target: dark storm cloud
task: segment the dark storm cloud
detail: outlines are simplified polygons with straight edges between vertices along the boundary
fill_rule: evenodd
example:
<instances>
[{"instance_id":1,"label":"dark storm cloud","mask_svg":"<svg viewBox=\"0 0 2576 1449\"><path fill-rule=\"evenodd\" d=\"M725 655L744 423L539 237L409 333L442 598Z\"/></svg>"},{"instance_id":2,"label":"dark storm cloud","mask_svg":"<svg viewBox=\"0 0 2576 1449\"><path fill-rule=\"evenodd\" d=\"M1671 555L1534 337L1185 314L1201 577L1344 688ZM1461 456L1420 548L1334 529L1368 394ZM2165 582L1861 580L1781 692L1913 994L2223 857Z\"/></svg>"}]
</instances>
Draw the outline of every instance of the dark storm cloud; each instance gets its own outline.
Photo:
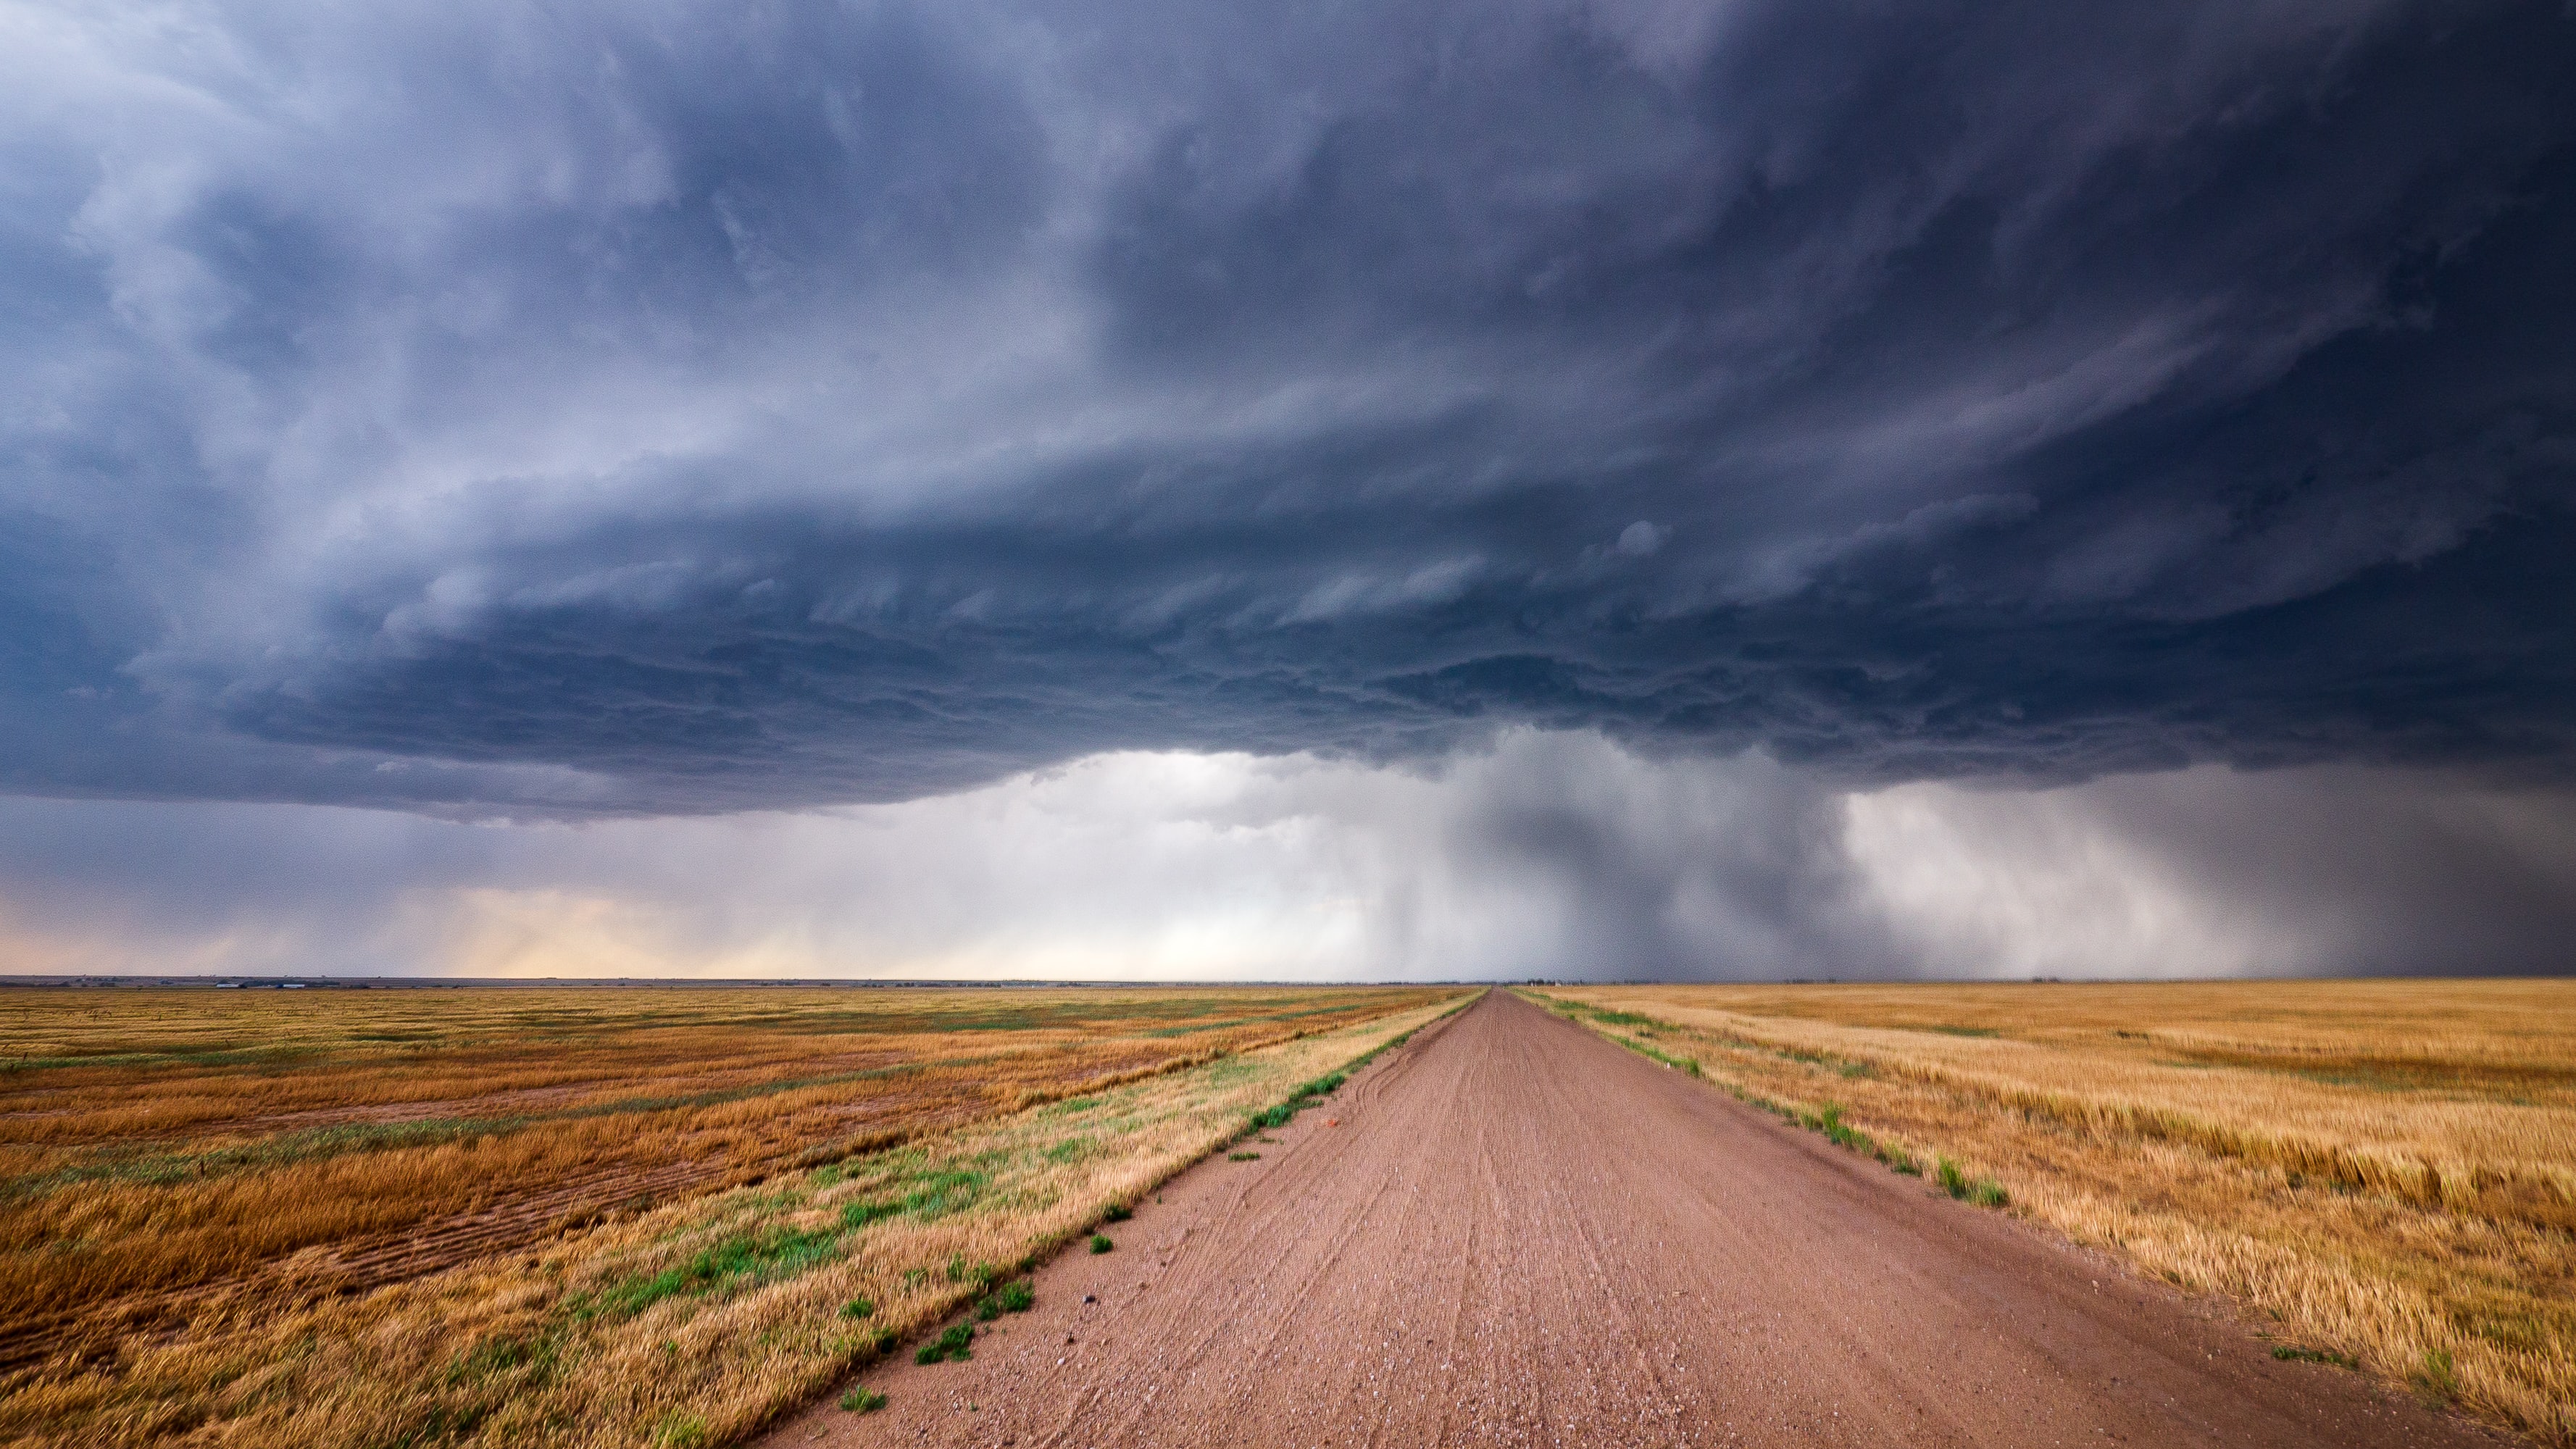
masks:
<instances>
[{"instance_id":1,"label":"dark storm cloud","mask_svg":"<svg viewBox=\"0 0 2576 1449\"><path fill-rule=\"evenodd\" d=\"M2447 763L2563 776L2576 697L2576 596L2559 579L2576 537L2576 22L2557 4L1824 7L1410 4L1331 12L1136 6L389 8L327 20L219 6L164 30L60 31L12 74L1 357L24 384L0 419L0 719L17 739L0 784L18 792L321 800L462 811L645 812L920 796L1111 748L1239 749L1421 758L1512 724L1604 731L1649 753L1765 750L1851 781L1994 773L2053 780L2200 761ZM1593 847L1534 825L1496 847L1564 857Z\"/></svg>"}]
</instances>

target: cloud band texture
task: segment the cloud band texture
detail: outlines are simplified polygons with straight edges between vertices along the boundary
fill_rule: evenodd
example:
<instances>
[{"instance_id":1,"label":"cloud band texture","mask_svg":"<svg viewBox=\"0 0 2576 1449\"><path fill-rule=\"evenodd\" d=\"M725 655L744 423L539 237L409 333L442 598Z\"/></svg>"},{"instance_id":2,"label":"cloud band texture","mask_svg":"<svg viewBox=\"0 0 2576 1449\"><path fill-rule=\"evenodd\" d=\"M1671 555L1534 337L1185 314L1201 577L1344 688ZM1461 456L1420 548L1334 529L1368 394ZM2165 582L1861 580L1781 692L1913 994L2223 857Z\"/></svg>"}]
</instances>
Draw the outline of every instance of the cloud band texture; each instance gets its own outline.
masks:
<instances>
[{"instance_id":1,"label":"cloud band texture","mask_svg":"<svg viewBox=\"0 0 2576 1449\"><path fill-rule=\"evenodd\" d=\"M1110 750L1305 751L1372 762L1438 758L1511 725L1605 733L1648 755L1766 753L1844 784L1997 775L2042 782L2188 764L2427 765L2563 779L2576 707L2576 327L2576 24L2557 3L2177 4L2117 14L2038 4L1016 5L169 6L139 17L13 9L0 62L0 356L14 382L0 431L0 784L23 793L376 804L459 814L647 814L915 799Z\"/></svg>"}]
</instances>

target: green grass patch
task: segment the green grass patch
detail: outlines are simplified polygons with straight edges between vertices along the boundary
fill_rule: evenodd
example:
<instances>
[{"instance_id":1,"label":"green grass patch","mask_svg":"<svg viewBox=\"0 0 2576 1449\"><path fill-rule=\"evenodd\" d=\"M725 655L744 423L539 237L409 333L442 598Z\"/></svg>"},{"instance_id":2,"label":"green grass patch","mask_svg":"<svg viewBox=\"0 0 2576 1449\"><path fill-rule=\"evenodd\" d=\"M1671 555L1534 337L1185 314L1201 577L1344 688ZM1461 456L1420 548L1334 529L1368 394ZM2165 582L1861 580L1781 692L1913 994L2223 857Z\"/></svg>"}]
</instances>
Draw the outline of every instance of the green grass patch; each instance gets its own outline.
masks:
<instances>
[{"instance_id":1,"label":"green grass patch","mask_svg":"<svg viewBox=\"0 0 2576 1449\"><path fill-rule=\"evenodd\" d=\"M1698 1060L1665 1052L1643 1041L1626 1037L1609 1038L1636 1053L1694 1077L1703 1076L1703 1070Z\"/></svg>"},{"instance_id":2,"label":"green grass patch","mask_svg":"<svg viewBox=\"0 0 2576 1449\"><path fill-rule=\"evenodd\" d=\"M729 1238L697 1254L686 1270L692 1281L711 1282L746 1278L766 1282L792 1276L838 1257L839 1235L824 1231L775 1231Z\"/></svg>"},{"instance_id":3,"label":"green grass patch","mask_svg":"<svg viewBox=\"0 0 2576 1449\"><path fill-rule=\"evenodd\" d=\"M915 1352L915 1363L925 1365L947 1361L966 1361L971 1359L973 1330L970 1324L960 1323L945 1330L938 1338L924 1344Z\"/></svg>"},{"instance_id":4,"label":"green grass patch","mask_svg":"<svg viewBox=\"0 0 2576 1449\"><path fill-rule=\"evenodd\" d=\"M523 1381L542 1382L551 1377L557 1362L561 1340L559 1331L530 1338L504 1333L480 1339L448 1365L443 1377L449 1386L485 1383L521 1375L519 1371L528 1370Z\"/></svg>"},{"instance_id":5,"label":"green grass patch","mask_svg":"<svg viewBox=\"0 0 2576 1449\"><path fill-rule=\"evenodd\" d=\"M1027 1279L1015 1279L998 1290L979 1299L973 1307L973 1316L977 1321L991 1322L1005 1313L1025 1312L1033 1308L1035 1300L1033 1286Z\"/></svg>"},{"instance_id":6,"label":"green grass patch","mask_svg":"<svg viewBox=\"0 0 2576 1449\"><path fill-rule=\"evenodd\" d=\"M1348 1070L1333 1073L1306 1082L1294 1089L1286 1100L1264 1111L1254 1113L1247 1124L1247 1132L1282 1128L1299 1112L1337 1091L1348 1080ZM1369 1058L1365 1056L1351 1065L1354 1070Z\"/></svg>"},{"instance_id":7,"label":"green grass patch","mask_svg":"<svg viewBox=\"0 0 2576 1449\"><path fill-rule=\"evenodd\" d=\"M1114 1250L1114 1242L1104 1234L1095 1233L1089 1238L1088 1251L1095 1255L1106 1254Z\"/></svg>"},{"instance_id":8,"label":"green grass patch","mask_svg":"<svg viewBox=\"0 0 2576 1449\"><path fill-rule=\"evenodd\" d=\"M692 1285L686 1273L679 1269L671 1269L648 1277L625 1280L579 1302L573 1309L574 1317L585 1320L599 1317L620 1318L632 1316L657 1303L690 1291Z\"/></svg>"},{"instance_id":9,"label":"green grass patch","mask_svg":"<svg viewBox=\"0 0 2576 1449\"><path fill-rule=\"evenodd\" d=\"M1820 1133L1838 1146L1869 1156L1902 1174L1919 1175L1922 1168L1907 1151L1874 1138L1844 1121L1840 1105L1829 1102L1817 1111L1777 1108L1766 1102L1759 1104L1768 1107L1809 1130Z\"/></svg>"},{"instance_id":10,"label":"green grass patch","mask_svg":"<svg viewBox=\"0 0 2576 1449\"><path fill-rule=\"evenodd\" d=\"M2452 1356L2447 1350L2435 1348L2425 1351L2416 1370L2409 1377L2411 1384L2431 1398L2444 1403L2456 1401L2460 1394L2460 1386Z\"/></svg>"},{"instance_id":11,"label":"green grass patch","mask_svg":"<svg viewBox=\"0 0 2576 1449\"><path fill-rule=\"evenodd\" d=\"M871 1224L897 1215L904 1210L901 1203L880 1202L856 1202L843 1205L840 1211L840 1221L843 1231L855 1231Z\"/></svg>"},{"instance_id":12,"label":"green grass patch","mask_svg":"<svg viewBox=\"0 0 2576 1449\"><path fill-rule=\"evenodd\" d=\"M872 1412L883 1407L887 1397L881 1392L869 1389L864 1386L856 1386L840 1397L839 1406L845 1411L861 1414Z\"/></svg>"},{"instance_id":13,"label":"green grass patch","mask_svg":"<svg viewBox=\"0 0 2576 1449\"><path fill-rule=\"evenodd\" d=\"M1936 1182L1948 1196L1977 1206L1999 1208L2007 1205L2010 1198L2001 1184L1991 1177L1970 1178L1958 1163L1945 1155L1938 1157L1936 1167Z\"/></svg>"},{"instance_id":14,"label":"green grass patch","mask_svg":"<svg viewBox=\"0 0 2576 1449\"><path fill-rule=\"evenodd\" d=\"M1824 1136L1835 1145L1851 1150L1874 1154L1876 1145L1872 1138L1843 1121L1840 1104L1828 1102L1816 1113L1802 1115L1802 1124Z\"/></svg>"},{"instance_id":15,"label":"green grass patch","mask_svg":"<svg viewBox=\"0 0 2576 1449\"><path fill-rule=\"evenodd\" d=\"M2360 1367L2355 1359L2335 1352L2290 1345L2274 1345L2270 1351L2273 1358L2281 1361L2304 1362L2356 1370Z\"/></svg>"},{"instance_id":16,"label":"green grass patch","mask_svg":"<svg viewBox=\"0 0 2576 1449\"><path fill-rule=\"evenodd\" d=\"M776 1281L797 1275L838 1257L839 1234L826 1231L803 1232L775 1229L763 1233L730 1236L700 1251L685 1264L648 1276L627 1279L573 1304L572 1313L578 1319L629 1317L667 1299Z\"/></svg>"},{"instance_id":17,"label":"green grass patch","mask_svg":"<svg viewBox=\"0 0 2576 1449\"><path fill-rule=\"evenodd\" d=\"M838 1312L844 1319L862 1320L872 1317L876 1310L876 1306L871 1299L860 1297L847 1301Z\"/></svg>"},{"instance_id":18,"label":"green grass patch","mask_svg":"<svg viewBox=\"0 0 2576 1449\"><path fill-rule=\"evenodd\" d=\"M924 1175L912 1184L901 1201L902 1212L926 1220L952 1215L973 1206L990 1182L989 1173L951 1169Z\"/></svg>"}]
</instances>

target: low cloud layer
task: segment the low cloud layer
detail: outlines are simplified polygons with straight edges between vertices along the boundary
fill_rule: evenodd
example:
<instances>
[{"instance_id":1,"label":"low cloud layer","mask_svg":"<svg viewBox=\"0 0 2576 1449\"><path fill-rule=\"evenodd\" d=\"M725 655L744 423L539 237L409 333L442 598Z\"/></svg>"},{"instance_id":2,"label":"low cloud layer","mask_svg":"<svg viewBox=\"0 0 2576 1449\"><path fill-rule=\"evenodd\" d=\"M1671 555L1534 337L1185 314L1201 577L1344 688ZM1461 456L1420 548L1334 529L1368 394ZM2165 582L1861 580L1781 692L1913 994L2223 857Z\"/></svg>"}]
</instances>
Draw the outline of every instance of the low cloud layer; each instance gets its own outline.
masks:
<instances>
[{"instance_id":1,"label":"low cloud layer","mask_svg":"<svg viewBox=\"0 0 2576 1449\"><path fill-rule=\"evenodd\" d=\"M0 802L0 949L29 971L1201 979L1976 977L2564 971L2576 966L2576 794L2491 791L2418 777L2330 768L2247 776L2215 767L2030 793L1919 784L1856 794L1831 791L1762 757L1648 761L1592 735L1516 733L1430 773L1290 757L1119 755L942 799L823 812L560 825L479 826L332 807Z\"/></svg>"}]
</instances>

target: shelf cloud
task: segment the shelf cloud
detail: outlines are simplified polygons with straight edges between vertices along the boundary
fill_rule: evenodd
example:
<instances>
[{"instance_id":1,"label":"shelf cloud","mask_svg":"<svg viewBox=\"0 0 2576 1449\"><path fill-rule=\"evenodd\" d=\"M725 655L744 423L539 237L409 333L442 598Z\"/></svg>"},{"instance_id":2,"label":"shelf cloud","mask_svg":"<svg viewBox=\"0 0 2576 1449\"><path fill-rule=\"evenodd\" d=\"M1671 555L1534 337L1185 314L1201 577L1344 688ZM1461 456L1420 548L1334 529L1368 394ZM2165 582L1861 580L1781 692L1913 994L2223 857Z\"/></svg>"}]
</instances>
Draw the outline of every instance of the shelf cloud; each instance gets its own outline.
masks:
<instances>
[{"instance_id":1,"label":"shelf cloud","mask_svg":"<svg viewBox=\"0 0 2576 1449\"><path fill-rule=\"evenodd\" d=\"M137 968L156 952L325 970L350 940L407 969L1180 974L1848 975L2566 969L2576 656L2576 20L2553 3L2172 4L2125 15L2003 4L1392 3L1351 10L1147 4L393 4L325 15L249 3L0 15L0 727L1 919L22 960ZM1093 829L1121 842L1126 875L1082 857Z\"/></svg>"}]
</instances>

